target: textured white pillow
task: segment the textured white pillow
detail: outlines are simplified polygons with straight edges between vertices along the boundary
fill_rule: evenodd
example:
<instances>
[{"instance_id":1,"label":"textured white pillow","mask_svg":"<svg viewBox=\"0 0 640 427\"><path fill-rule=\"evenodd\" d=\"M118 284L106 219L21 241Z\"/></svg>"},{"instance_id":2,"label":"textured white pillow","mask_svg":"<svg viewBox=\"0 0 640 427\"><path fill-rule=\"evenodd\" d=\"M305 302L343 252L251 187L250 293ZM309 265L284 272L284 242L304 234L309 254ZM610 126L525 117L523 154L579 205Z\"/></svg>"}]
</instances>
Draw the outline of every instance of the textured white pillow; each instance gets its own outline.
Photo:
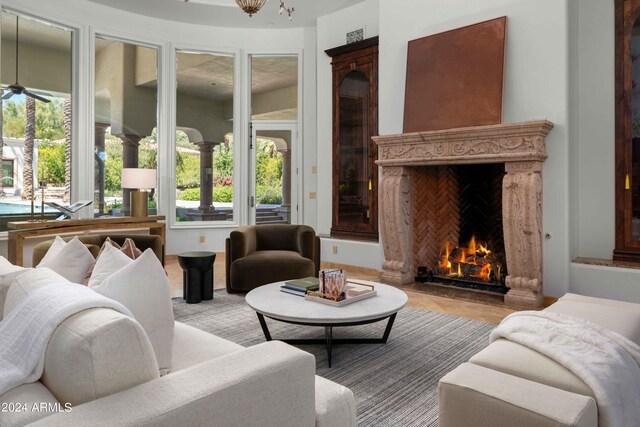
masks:
<instances>
[{"instance_id":1,"label":"textured white pillow","mask_svg":"<svg viewBox=\"0 0 640 427\"><path fill-rule=\"evenodd\" d=\"M10 285L18 275L22 274L26 270L22 267L14 265L4 258L5 257L0 256L0 319L4 318L3 317L5 299Z\"/></svg>"},{"instance_id":2,"label":"textured white pillow","mask_svg":"<svg viewBox=\"0 0 640 427\"><path fill-rule=\"evenodd\" d=\"M36 268L47 267L61 275L73 283L81 283L87 272L95 260L89 250L76 236L60 249L56 248L54 255L50 258L48 257L50 250Z\"/></svg>"},{"instance_id":3,"label":"textured white pillow","mask_svg":"<svg viewBox=\"0 0 640 427\"><path fill-rule=\"evenodd\" d=\"M28 294L43 286L53 283L64 283L69 281L62 276L48 268L43 267L34 269L24 269L21 274L15 276L8 290L4 304L4 313L8 315Z\"/></svg>"},{"instance_id":4,"label":"textured white pillow","mask_svg":"<svg viewBox=\"0 0 640 427\"><path fill-rule=\"evenodd\" d=\"M67 245L67 242L63 240L60 236L56 236L54 240L49 249L41 260L38 266L42 265L44 266L58 255L62 249Z\"/></svg>"},{"instance_id":5,"label":"textured white pillow","mask_svg":"<svg viewBox=\"0 0 640 427\"><path fill-rule=\"evenodd\" d=\"M0 257L0 276L17 271L21 270L24 268L19 266L14 265L5 258L1 256Z\"/></svg>"},{"instance_id":6,"label":"textured white pillow","mask_svg":"<svg viewBox=\"0 0 640 427\"><path fill-rule=\"evenodd\" d=\"M134 261L126 255L119 249L116 248L107 241L105 241L104 248L95 262L94 267L87 285L90 287L94 287L99 285L109 276Z\"/></svg>"},{"instance_id":7,"label":"textured white pillow","mask_svg":"<svg viewBox=\"0 0 640 427\"><path fill-rule=\"evenodd\" d=\"M96 292L120 302L131 311L137 321L142 325L150 340L156 356L161 375L167 373L171 367L174 327L174 319L168 279L162 266L152 249L147 249L141 256L109 276L100 284L92 287Z\"/></svg>"}]
</instances>

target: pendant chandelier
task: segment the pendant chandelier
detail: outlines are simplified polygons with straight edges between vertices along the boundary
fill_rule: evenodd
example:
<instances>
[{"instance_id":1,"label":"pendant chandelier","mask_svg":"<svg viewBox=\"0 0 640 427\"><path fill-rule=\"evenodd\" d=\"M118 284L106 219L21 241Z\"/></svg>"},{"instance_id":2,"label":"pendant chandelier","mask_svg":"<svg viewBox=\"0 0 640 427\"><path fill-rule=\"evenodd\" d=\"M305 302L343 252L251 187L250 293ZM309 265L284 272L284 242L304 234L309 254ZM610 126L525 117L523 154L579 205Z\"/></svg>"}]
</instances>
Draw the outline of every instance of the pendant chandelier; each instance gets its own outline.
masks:
<instances>
[{"instance_id":1,"label":"pendant chandelier","mask_svg":"<svg viewBox=\"0 0 640 427\"><path fill-rule=\"evenodd\" d=\"M266 2L268 0L236 0L236 2L241 9L245 12L251 17L259 11Z\"/></svg>"}]
</instances>

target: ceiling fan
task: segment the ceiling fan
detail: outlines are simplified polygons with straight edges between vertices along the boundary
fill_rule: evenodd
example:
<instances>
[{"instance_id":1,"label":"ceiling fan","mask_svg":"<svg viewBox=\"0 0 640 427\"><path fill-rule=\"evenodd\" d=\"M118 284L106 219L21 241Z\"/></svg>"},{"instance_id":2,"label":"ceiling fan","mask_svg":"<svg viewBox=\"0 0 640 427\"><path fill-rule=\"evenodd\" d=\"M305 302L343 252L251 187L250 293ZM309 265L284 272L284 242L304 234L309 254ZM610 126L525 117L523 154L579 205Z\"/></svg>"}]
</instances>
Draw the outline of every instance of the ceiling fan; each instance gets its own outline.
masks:
<instances>
[{"instance_id":1,"label":"ceiling fan","mask_svg":"<svg viewBox=\"0 0 640 427\"><path fill-rule=\"evenodd\" d=\"M23 94L30 97L46 103L50 103L50 100L41 95L52 96L48 94L39 94L29 90L23 86L19 84L18 79L18 69L19 47L18 30L19 16L16 16L16 44L15 51L16 49L15 60L15 73L16 83L6 86L2 86L2 91L7 90L9 91L2 96L2 100L11 98L14 95L19 95Z\"/></svg>"}]
</instances>

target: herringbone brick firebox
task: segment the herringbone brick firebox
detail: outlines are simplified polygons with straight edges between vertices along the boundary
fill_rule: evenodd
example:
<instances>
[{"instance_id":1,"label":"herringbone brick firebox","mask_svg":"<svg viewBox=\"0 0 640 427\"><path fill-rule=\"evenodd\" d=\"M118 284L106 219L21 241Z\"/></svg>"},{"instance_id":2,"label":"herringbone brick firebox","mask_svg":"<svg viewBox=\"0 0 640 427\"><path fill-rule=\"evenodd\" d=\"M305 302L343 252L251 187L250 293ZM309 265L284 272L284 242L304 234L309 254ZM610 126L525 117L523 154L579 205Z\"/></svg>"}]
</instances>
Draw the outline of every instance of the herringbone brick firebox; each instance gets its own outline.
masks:
<instances>
[{"instance_id":1,"label":"herringbone brick firebox","mask_svg":"<svg viewBox=\"0 0 640 427\"><path fill-rule=\"evenodd\" d=\"M454 245L467 247L472 239L490 250L488 257L498 265L499 274L494 265L490 265L486 277L465 280L438 278L438 282L487 291L506 293L504 281L507 271L504 246L502 216L502 183L505 172L504 164L481 164L477 165L447 165L416 167L413 172L413 237L414 271L419 267L429 270L429 280L431 280L434 267L448 258L448 251ZM468 262L473 263L472 254L464 249ZM456 265L453 265L453 273L448 276L455 277ZM421 273L419 268L416 275Z\"/></svg>"},{"instance_id":2,"label":"herringbone brick firebox","mask_svg":"<svg viewBox=\"0 0 640 427\"><path fill-rule=\"evenodd\" d=\"M486 240L499 240L496 230L467 230L466 210L490 210L496 212L482 212L483 222L500 223L491 215L500 215L508 275L505 281L509 289L504 301L516 305L541 306L543 299L542 264L542 164L546 158L545 137L554 125L544 119L522 123L493 125L374 137L379 147L379 164L382 168L382 180L380 186L380 220L384 256L382 281L392 284L406 284L414 281L418 266L435 264L441 251L443 241L460 242L470 231L487 233ZM461 206L461 177L474 173L465 165L485 165L486 170L502 170L506 173L480 174L471 184L488 187L488 192L501 190L501 197L490 200L483 206Z\"/></svg>"}]
</instances>

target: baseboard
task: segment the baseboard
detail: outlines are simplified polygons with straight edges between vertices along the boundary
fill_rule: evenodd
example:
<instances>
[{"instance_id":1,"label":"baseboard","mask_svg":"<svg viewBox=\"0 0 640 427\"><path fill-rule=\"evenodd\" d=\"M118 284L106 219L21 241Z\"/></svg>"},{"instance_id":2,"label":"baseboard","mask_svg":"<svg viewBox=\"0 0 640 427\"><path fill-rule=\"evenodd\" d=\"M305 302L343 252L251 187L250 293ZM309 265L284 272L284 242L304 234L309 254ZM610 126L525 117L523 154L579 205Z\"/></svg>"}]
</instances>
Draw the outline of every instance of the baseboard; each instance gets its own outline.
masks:
<instances>
[{"instance_id":1,"label":"baseboard","mask_svg":"<svg viewBox=\"0 0 640 427\"><path fill-rule=\"evenodd\" d=\"M351 273L355 275L364 275L369 276L378 277L383 273L376 269L369 268L351 265L338 263L333 262L321 261L321 269L342 269L347 271L347 274Z\"/></svg>"}]
</instances>

